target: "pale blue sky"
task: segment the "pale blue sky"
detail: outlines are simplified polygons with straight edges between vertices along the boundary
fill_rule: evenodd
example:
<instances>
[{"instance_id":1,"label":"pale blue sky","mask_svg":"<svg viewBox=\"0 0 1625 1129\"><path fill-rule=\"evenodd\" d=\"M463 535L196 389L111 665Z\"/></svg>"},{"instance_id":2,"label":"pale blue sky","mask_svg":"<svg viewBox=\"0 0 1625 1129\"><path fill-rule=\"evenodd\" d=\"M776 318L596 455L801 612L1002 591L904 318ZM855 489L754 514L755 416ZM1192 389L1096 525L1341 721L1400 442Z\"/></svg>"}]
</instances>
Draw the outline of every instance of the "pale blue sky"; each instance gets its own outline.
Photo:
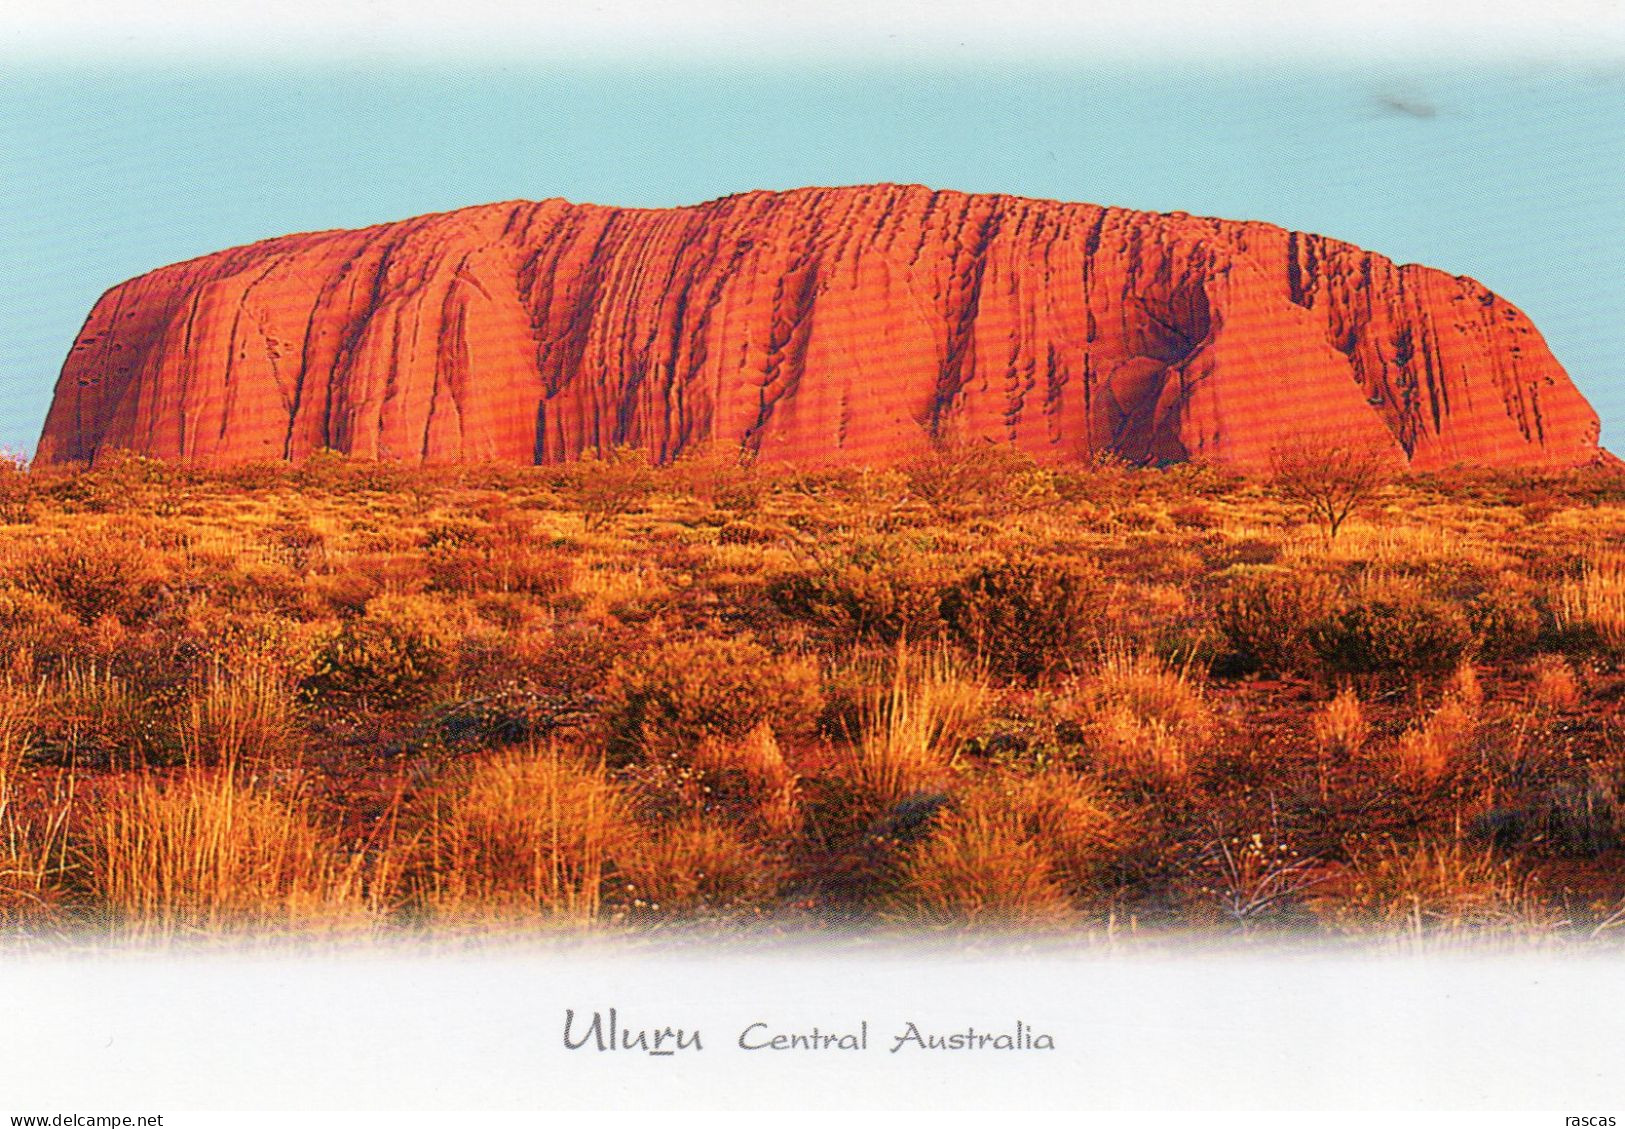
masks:
<instances>
[{"instance_id":1,"label":"pale blue sky","mask_svg":"<svg viewBox=\"0 0 1625 1129\"><path fill-rule=\"evenodd\" d=\"M90 56L38 50L6 61L0 82L0 447L32 449L63 357L91 304L109 286L162 264L286 232L363 225L489 201L551 197L625 205L681 205L754 188L894 181L1262 220L1346 239L1390 256L1476 277L1528 312L1604 420L1604 443L1625 448L1625 199L1625 65L1605 58L1441 63L1424 54L1378 61L1243 57L1199 64L1186 57L1053 51L1041 59L1012 51L982 56L946 48L912 57L713 53L684 62L653 51L577 61L533 55L400 53L323 60L307 53L207 62L202 51Z\"/></svg>"}]
</instances>

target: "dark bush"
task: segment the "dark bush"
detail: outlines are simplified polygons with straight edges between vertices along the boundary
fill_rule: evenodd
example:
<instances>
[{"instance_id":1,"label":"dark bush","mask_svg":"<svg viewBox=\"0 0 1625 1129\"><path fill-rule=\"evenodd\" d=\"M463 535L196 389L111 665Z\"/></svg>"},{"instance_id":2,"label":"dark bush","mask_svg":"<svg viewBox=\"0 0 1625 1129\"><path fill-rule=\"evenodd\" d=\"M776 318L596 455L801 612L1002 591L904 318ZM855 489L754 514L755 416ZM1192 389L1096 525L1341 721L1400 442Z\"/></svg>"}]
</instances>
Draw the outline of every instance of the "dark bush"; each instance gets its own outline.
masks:
<instances>
[{"instance_id":1,"label":"dark bush","mask_svg":"<svg viewBox=\"0 0 1625 1129\"><path fill-rule=\"evenodd\" d=\"M832 557L809 568L772 577L767 586L768 597L784 615L822 627L844 642L869 641L892 643L899 639L935 636L942 630L941 586L921 561L900 561L879 550L861 549L841 557Z\"/></svg>"},{"instance_id":2,"label":"dark bush","mask_svg":"<svg viewBox=\"0 0 1625 1129\"><path fill-rule=\"evenodd\" d=\"M816 666L800 658L777 656L750 639L703 637L671 643L622 660L609 676L608 711L612 742L623 752L690 747L711 739L740 740L765 721L782 735L806 732L818 718L822 703Z\"/></svg>"},{"instance_id":3,"label":"dark bush","mask_svg":"<svg viewBox=\"0 0 1625 1129\"><path fill-rule=\"evenodd\" d=\"M1443 675L1456 667L1472 642L1472 629L1459 606L1424 596L1398 592L1370 597L1346 606L1310 630L1310 642L1322 663L1331 673L1399 677L1415 675Z\"/></svg>"},{"instance_id":4,"label":"dark bush","mask_svg":"<svg viewBox=\"0 0 1625 1129\"><path fill-rule=\"evenodd\" d=\"M1106 604L1106 589L1096 569L1080 561L1030 557L996 561L975 567L946 588L942 596L942 617L954 638L977 652L996 673L1032 680L1067 666L1082 652L1098 641L1098 630Z\"/></svg>"},{"instance_id":5,"label":"dark bush","mask_svg":"<svg viewBox=\"0 0 1625 1129\"><path fill-rule=\"evenodd\" d=\"M437 607L420 597L380 596L368 602L364 615L345 621L325 642L318 653L313 672L301 683L305 696L317 698L363 699L370 704L394 707L422 700L450 669L451 634Z\"/></svg>"},{"instance_id":6,"label":"dark bush","mask_svg":"<svg viewBox=\"0 0 1625 1129\"><path fill-rule=\"evenodd\" d=\"M1272 566L1241 566L1229 571L1213 604L1217 625L1233 652L1233 664L1241 670L1282 673L1307 669L1313 664L1316 655L1310 639L1311 628L1331 615L1337 607L1337 590L1330 579L1318 573L1290 571Z\"/></svg>"}]
</instances>

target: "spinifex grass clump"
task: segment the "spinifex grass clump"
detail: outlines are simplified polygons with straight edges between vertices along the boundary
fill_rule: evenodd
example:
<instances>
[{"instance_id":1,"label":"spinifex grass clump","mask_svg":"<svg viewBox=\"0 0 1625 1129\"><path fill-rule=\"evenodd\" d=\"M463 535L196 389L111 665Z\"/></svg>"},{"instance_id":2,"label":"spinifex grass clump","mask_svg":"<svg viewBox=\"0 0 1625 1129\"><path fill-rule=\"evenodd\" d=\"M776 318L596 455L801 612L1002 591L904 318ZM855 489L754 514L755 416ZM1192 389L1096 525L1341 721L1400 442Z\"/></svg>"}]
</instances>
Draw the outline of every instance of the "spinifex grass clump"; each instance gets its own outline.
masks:
<instances>
[{"instance_id":1,"label":"spinifex grass clump","mask_svg":"<svg viewBox=\"0 0 1625 1129\"><path fill-rule=\"evenodd\" d=\"M51 923L55 919L60 893L60 879L66 867L63 832L69 806L59 801L44 809L31 811L16 800L23 777L23 764L30 751L30 732L37 704L36 694L7 680L0 684L0 926L26 928L31 924Z\"/></svg>"},{"instance_id":2,"label":"spinifex grass clump","mask_svg":"<svg viewBox=\"0 0 1625 1129\"><path fill-rule=\"evenodd\" d=\"M940 787L948 781L958 747L972 734L990 706L991 696L985 681L976 673L967 670L949 652L939 649L917 651L901 646L894 653L889 680L874 689L862 712L861 731L856 745L851 749L845 771L860 793L879 809L890 806L912 794Z\"/></svg>"},{"instance_id":3,"label":"spinifex grass clump","mask_svg":"<svg viewBox=\"0 0 1625 1129\"><path fill-rule=\"evenodd\" d=\"M178 933L307 928L364 920L371 912L363 890L360 858L344 851L337 837L323 826L307 793L280 793L245 778L235 765L217 769L188 771L169 777L143 773L100 800L81 833L82 862L91 894L113 929L135 935L171 936Z\"/></svg>"},{"instance_id":4,"label":"spinifex grass clump","mask_svg":"<svg viewBox=\"0 0 1625 1129\"><path fill-rule=\"evenodd\" d=\"M1625 554L1602 554L1587 562L1580 576L1563 584L1557 594L1557 607L1560 624L1572 630L1591 631L1603 646L1616 653L1625 653Z\"/></svg>"},{"instance_id":5,"label":"spinifex grass clump","mask_svg":"<svg viewBox=\"0 0 1625 1129\"><path fill-rule=\"evenodd\" d=\"M595 921L603 909L606 880L619 860L623 865L637 841L630 800L601 765L552 749L531 746L502 751L474 764L431 794L426 809L415 816L420 827L409 881L415 902L436 919L449 923L539 914L577 922Z\"/></svg>"},{"instance_id":6,"label":"spinifex grass clump","mask_svg":"<svg viewBox=\"0 0 1625 1129\"><path fill-rule=\"evenodd\" d=\"M965 789L940 816L929 834L905 850L888 901L892 910L911 919L947 924L981 923L1005 927L1053 924L1084 908L1100 895L1106 871L1128 840L1123 819L1094 784L1062 770L1033 775L981 780Z\"/></svg>"},{"instance_id":7,"label":"spinifex grass clump","mask_svg":"<svg viewBox=\"0 0 1625 1129\"><path fill-rule=\"evenodd\" d=\"M201 685L188 697L178 720L179 744L183 758L190 764L245 764L264 760L290 750L295 743L298 718L295 699L286 677L262 662L231 671L216 665L210 668Z\"/></svg>"},{"instance_id":8,"label":"spinifex grass clump","mask_svg":"<svg viewBox=\"0 0 1625 1129\"><path fill-rule=\"evenodd\" d=\"M1093 754L1105 772L1131 782L1171 786L1186 780L1196 759L1215 735L1216 725L1201 682L1188 665L1174 666L1156 656L1119 646L1107 649L1095 673L1085 681L1080 697L1081 715Z\"/></svg>"},{"instance_id":9,"label":"spinifex grass clump","mask_svg":"<svg viewBox=\"0 0 1625 1129\"><path fill-rule=\"evenodd\" d=\"M1407 845L1391 842L1355 850L1343 898L1336 906L1335 915L1344 927L1404 934L1545 931L1550 916L1539 903L1537 882L1519 869L1515 858L1497 855L1493 850L1452 841L1425 840Z\"/></svg>"}]
</instances>

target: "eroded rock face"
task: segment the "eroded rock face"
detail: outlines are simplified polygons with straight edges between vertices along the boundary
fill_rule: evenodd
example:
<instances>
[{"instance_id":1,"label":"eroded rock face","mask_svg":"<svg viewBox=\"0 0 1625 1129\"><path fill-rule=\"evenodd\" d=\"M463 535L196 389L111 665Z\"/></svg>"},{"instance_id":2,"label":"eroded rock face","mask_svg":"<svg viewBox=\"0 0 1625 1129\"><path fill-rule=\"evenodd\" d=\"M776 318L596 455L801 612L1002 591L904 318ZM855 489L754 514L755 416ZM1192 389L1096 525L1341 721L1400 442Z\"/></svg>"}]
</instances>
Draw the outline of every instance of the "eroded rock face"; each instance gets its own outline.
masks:
<instances>
[{"instance_id":1,"label":"eroded rock face","mask_svg":"<svg viewBox=\"0 0 1625 1129\"><path fill-rule=\"evenodd\" d=\"M939 440L1010 442L1049 462L1111 453L1144 463L1200 458L1244 469L1267 466L1272 451L1310 433L1375 446L1412 465L1573 466L1596 458L1599 422L1525 315L1472 280L1393 262L1345 243L1255 223L885 185L745 194L683 209L637 210L549 201L494 204L360 230L288 236L166 267L113 288L96 306L66 361L36 456L43 463L89 460L116 448L203 465L302 456L322 448L407 461L557 462L627 444L667 460L702 440L743 444L769 460L895 462Z\"/></svg>"}]
</instances>

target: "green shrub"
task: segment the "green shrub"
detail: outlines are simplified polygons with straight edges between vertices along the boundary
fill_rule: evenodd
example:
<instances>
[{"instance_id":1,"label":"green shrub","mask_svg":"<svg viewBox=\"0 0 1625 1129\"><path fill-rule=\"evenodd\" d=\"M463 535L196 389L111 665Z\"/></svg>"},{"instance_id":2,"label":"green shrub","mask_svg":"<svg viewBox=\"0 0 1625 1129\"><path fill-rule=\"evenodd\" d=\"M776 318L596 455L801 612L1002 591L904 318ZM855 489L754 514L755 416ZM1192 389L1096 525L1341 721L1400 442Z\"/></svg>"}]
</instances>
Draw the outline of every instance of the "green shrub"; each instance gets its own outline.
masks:
<instances>
[{"instance_id":1,"label":"green shrub","mask_svg":"<svg viewBox=\"0 0 1625 1129\"><path fill-rule=\"evenodd\" d=\"M955 638L978 653L995 672L1034 680L1069 665L1074 657L1095 641L1107 599L1098 573L1092 566L1074 560L1019 557L976 566L948 587L943 594L943 617Z\"/></svg>"},{"instance_id":2,"label":"green shrub","mask_svg":"<svg viewBox=\"0 0 1625 1129\"><path fill-rule=\"evenodd\" d=\"M1443 676L1456 668L1472 641L1472 629L1459 606L1400 588L1378 591L1349 604L1312 629L1309 640L1321 662L1333 673L1401 677L1416 675Z\"/></svg>"},{"instance_id":3,"label":"green shrub","mask_svg":"<svg viewBox=\"0 0 1625 1129\"><path fill-rule=\"evenodd\" d=\"M843 642L871 641L892 644L903 638L930 637L942 629L941 588L923 561L910 559L881 546L860 545L842 556L833 555L809 568L772 577L767 586L768 597L783 614L818 625Z\"/></svg>"},{"instance_id":4,"label":"green shrub","mask_svg":"<svg viewBox=\"0 0 1625 1129\"><path fill-rule=\"evenodd\" d=\"M1314 659L1310 638L1310 629L1330 616L1337 606L1337 590L1328 578L1316 572L1297 572L1273 566L1241 566L1231 570L1215 600L1215 619L1242 669L1281 672L1305 669Z\"/></svg>"},{"instance_id":5,"label":"green shrub","mask_svg":"<svg viewBox=\"0 0 1625 1129\"><path fill-rule=\"evenodd\" d=\"M804 732L817 718L822 705L817 668L803 659L776 656L750 639L703 637L674 642L619 662L609 677L609 716L613 743L622 749L690 747L711 739L742 740L758 725L767 721L780 735Z\"/></svg>"},{"instance_id":6,"label":"green shrub","mask_svg":"<svg viewBox=\"0 0 1625 1129\"><path fill-rule=\"evenodd\" d=\"M308 697L358 698L379 705L405 705L422 699L449 670L452 635L438 606L420 597L384 595L368 601L364 615L347 621L329 636L318 653L313 672L302 681L302 689Z\"/></svg>"}]
</instances>

